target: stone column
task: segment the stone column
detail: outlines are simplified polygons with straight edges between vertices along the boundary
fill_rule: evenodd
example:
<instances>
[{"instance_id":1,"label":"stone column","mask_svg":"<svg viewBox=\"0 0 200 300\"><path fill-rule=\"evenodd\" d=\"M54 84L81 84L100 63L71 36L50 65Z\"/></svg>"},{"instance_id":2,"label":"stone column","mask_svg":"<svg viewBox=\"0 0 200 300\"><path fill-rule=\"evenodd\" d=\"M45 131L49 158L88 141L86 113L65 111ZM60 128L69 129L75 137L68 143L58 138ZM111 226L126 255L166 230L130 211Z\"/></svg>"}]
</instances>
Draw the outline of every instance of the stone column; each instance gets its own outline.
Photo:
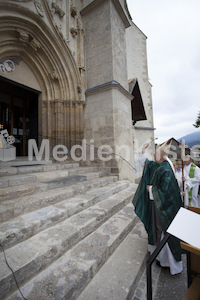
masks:
<instances>
[{"instance_id":1,"label":"stone column","mask_svg":"<svg viewBox=\"0 0 200 300\"><path fill-rule=\"evenodd\" d=\"M63 144L64 144L64 135L65 137L64 128L64 101L59 99L56 99L54 103L55 105L54 111L55 119L55 137L55 141L56 145Z\"/></svg>"},{"instance_id":2,"label":"stone column","mask_svg":"<svg viewBox=\"0 0 200 300\"><path fill-rule=\"evenodd\" d=\"M83 9L82 14L84 18L85 30L86 76L86 82L87 86L86 95L86 103L84 111L84 136L88 142L92 139L94 140L94 146L99 147L103 145L109 145L114 153L111 160L107 162L99 160L100 165L109 168L112 174L118 174L120 179L125 179L134 180L134 170L129 166L133 164L133 145L131 129L132 128L131 111L131 101L132 97L128 91L127 65L126 62L126 50L125 31L126 27L130 25L126 15L119 1L106 0L102 1L90 1L89 5ZM121 159L117 154L128 160L129 164ZM86 163L90 163L89 157Z\"/></svg>"}]
</instances>

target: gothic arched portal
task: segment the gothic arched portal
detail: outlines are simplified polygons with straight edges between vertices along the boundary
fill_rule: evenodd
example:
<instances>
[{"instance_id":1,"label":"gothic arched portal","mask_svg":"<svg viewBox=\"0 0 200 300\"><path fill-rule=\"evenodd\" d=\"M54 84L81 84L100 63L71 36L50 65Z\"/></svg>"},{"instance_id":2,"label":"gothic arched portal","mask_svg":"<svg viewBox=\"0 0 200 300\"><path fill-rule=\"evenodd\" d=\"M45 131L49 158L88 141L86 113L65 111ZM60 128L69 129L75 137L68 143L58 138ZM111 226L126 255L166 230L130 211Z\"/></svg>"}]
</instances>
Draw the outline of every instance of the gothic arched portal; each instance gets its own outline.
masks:
<instances>
[{"instance_id":1,"label":"gothic arched portal","mask_svg":"<svg viewBox=\"0 0 200 300\"><path fill-rule=\"evenodd\" d=\"M54 23L51 11L46 1L43 1L42 11L43 16L40 15L39 7L36 6L35 12L15 3L7 1L1 1L0 6L0 76L22 84L25 89L28 88L35 89L38 93L38 140L40 143L42 139L49 139L52 147L57 144L62 144L70 147L75 144L83 138L83 113L84 97L79 69L69 48L66 42ZM10 70L8 60L12 62L15 58L15 70L11 70L12 64L10 62Z\"/></svg>"}]
</instances>

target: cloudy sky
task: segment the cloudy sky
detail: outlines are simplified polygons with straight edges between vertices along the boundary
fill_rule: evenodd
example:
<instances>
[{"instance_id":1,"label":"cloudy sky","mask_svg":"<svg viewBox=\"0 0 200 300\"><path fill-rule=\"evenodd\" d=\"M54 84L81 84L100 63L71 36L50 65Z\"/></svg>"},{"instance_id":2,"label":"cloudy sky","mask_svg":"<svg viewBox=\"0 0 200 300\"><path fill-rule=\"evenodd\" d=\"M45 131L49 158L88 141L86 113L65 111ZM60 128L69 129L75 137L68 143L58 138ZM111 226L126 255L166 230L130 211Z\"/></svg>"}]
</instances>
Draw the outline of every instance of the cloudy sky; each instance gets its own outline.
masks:
<instances>
[{"instance_id":1,"label":"cloudy sky","mask_svg":"<svg viewBox=\"0 0 200 300\"><path fill-rule=\"evenodd\" d=\"M170 0L166 1L156 0L127 0L128 7L134 23L142 30L147 37L147 47L148 69L150 81L153 86L152 90L154 121L155 135L158 139L158 144L172 137L176 139L193 132L200 130L195 128L192 124L194 124L197 118L198 111L200 111L200 19L199 15L200 9L200 0Z\"/></svg>"}]
</instances>

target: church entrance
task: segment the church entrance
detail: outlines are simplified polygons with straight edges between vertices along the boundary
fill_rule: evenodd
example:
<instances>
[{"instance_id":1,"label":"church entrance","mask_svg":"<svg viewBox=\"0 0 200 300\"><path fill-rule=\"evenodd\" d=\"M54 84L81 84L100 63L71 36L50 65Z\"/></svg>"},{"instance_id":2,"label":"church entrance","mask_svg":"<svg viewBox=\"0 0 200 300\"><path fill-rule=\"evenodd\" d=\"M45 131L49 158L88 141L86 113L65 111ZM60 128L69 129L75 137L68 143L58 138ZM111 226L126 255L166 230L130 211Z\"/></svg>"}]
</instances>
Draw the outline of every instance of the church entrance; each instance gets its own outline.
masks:
<instances>
[{"instance_id":1,"label":"church entrance","mask_svg":"<svg viewBox=\"0 0 200 300\"><path fill-rule=\"evenodd\" d=\"M7 79L0 77L0 130L7 129L9 135L15 136L15 143L12 145L16 147L16 156L28 156L28 139L35 139L38 143L38 98L39 92L32 89Z\"/></svg>"}]
</instances>

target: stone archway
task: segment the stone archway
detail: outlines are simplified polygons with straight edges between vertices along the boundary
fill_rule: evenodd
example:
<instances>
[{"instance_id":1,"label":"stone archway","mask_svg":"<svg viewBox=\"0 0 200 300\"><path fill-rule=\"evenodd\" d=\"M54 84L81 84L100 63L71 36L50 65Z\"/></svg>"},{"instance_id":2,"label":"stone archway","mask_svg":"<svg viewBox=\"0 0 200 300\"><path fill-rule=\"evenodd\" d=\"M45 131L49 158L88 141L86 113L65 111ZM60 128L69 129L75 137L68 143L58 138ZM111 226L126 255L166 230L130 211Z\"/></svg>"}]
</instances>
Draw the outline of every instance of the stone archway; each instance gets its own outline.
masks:
<instances>
[{"instance_id":1,"label":"stone archway","mask_svg":"<svg viewBox=\"0 0 200 300\"><path fill-rule=\"evenodd\" d=\"M40 142L44 138L50 140L52 147L57 144L63 144L70 147L75 144L83 138L83 113L84 97L79 70L71 52L63 38L53 25L51 14L47 4L45 7L46 17L49 18L49 26L36 14L31 11L12 3L7 4L5 0L5 2L0 3L0 41L1 45L0 52L0 60L2 61L7 58L12 57L20 58L33 74L41 92L38 104L38 117L39 127L38 136ZM13 80L19 81L17 73ZM27 87L32 83L26 82ZM0 74L5 77L8 75Z\"/></svg>"}]
</instances>

